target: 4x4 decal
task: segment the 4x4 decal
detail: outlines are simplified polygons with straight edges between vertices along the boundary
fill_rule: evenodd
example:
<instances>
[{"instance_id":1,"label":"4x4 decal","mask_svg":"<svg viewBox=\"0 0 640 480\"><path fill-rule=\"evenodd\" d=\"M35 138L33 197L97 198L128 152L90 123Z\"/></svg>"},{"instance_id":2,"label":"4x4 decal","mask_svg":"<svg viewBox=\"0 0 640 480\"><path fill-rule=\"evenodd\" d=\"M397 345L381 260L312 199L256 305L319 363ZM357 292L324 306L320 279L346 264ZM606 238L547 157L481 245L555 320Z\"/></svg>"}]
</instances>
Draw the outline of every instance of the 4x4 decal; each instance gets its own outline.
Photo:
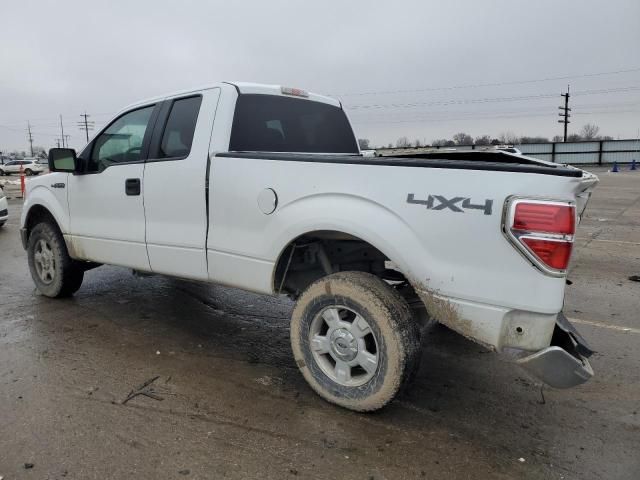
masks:
<instances>
[{"instance_id":1,"label":"4x4 decal","mask_svg":"<svg viewBox=\"0 0 640 480\"><path fill-rule=\"evenodd\" d=\"M415 194L411 193L407 197L407 203L412 204L424 205L428 210L443 210L446 208L454 212L464 213L464 210L482 210L486 216L492 214L493 199L488 199L484 200L484 204L475 204L471 203L471 199L467 197L455 197L448 199L441 195L428 195L426 200L415 199ZM460 206L456 205L460 203Z\"/></svg>"}]
</instances>

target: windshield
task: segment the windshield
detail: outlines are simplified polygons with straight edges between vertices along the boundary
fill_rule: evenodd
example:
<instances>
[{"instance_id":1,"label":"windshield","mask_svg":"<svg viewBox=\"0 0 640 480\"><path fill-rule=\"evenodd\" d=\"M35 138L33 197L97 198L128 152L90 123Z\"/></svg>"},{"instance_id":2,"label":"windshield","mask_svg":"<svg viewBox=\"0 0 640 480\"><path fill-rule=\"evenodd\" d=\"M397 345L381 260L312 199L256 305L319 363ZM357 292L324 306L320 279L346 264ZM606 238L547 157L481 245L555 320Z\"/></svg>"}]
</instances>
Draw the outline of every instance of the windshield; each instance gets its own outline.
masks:
<instances>
[{"instance_id":1,"label":"windshield","mask_svg":"<svg viewBox=\"0 0 640 480\"><path fill-rule=\"evenodd\" d=\"M302 99L272 95L250 94L241 94L237 100L230 140L229 151L297 152L320 153L346 153L355 154L359 153L357 143L350 125L342 109L328 104Z\"/></svg>"}]
</instances>

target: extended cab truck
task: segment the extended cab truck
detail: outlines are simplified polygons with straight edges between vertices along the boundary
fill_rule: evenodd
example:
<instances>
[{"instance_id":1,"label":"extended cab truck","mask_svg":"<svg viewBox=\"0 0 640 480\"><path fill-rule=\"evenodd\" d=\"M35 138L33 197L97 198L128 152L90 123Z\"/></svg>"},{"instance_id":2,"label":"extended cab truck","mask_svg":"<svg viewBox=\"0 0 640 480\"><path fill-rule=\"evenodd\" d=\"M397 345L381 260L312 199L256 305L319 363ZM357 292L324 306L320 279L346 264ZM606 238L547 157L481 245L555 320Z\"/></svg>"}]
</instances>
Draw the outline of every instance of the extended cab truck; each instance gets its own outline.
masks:
<instances>
[{"instance_id":1,"label":"extended cab truck","mask_svg":"<svg viewBox=\"0 0 640 480\"><path fill-rule=\"evenodd\" d=\"M565 278L576 227L597 178L580 170L503 152L440 152L393 158L363 157L340 102L297 89L244 83L225 83L152 99L125 108L78 155L70 149L52 149L49 154L51 174L30 181L21 221L21 233L33 280L44 296L69 296L80 288L85 270L100 264L122 265L136 270L223 284L266 294L287 294L297 300L291 319L291 344L296 363L313 389L325 399L350 409L368 411L383 407L406 384L418 362L421 328L412 306L421 301L430 317L497 352L509 352L526 370L554 387L568 387L585 382L593 373L586 358L592 352L562 314Z\"/></svg>"}]
</instances>

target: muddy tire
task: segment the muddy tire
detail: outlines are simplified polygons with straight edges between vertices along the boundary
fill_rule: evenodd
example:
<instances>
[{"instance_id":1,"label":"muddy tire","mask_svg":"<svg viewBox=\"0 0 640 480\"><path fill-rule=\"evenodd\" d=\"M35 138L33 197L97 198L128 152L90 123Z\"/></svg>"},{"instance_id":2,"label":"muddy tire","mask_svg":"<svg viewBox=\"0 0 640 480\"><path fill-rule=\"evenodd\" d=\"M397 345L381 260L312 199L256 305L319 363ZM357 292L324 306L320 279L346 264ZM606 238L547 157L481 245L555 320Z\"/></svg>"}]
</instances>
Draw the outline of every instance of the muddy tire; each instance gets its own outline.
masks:
<instances>
[{"instance_id":1,"label":"muddy tire","mask_svg":"<svg viewBox=\"0 0 640 480\"><path fill-rule=\"evenodd\" d=\"M45 221L36 225L30 233L27 250L30 273L38 289L43 295L54 298L70 296L79 289L83 281L84 271L76 265L69 255L62 235L57 227Z\"/></svg>"},{"instance_id":2,"label":"muddy tire","mask_svg":"<svg viewBox=\"0 0 640 480\"><path fill-rule=\"evenodd\" d=\"M419 360L419 329L405 300L385 282L373 275L361 272L340 272L323 278L312 284L299 298L293 312L291 322L291 342L295 361L307 382L322 397L328 401L355 411L373 411L381 408L393 399L399 391L405 387L412 377Z\"/></svg>"},{"instance_id":3,"label":"muddy tire","mask_svg":"<svg viewBox=\"0 0 640 480\"><path fill-rule=\"evenodd\" d=\"M33 175L33 171L30 169L25 169L24 172L26 176L31 176Z\"/></svg>"}]
</instances>

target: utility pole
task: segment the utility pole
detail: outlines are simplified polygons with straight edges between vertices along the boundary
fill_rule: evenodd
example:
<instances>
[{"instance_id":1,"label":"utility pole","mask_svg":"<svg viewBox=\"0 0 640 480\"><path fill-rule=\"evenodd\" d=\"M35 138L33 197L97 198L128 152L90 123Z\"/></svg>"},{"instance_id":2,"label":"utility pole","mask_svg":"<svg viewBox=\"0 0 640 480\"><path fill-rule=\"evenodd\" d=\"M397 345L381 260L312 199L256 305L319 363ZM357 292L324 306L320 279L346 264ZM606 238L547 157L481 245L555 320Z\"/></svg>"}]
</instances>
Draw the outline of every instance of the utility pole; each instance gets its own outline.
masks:
<instances>
[{"instance_id":1,"label":"utility pole","mask_svg":"<svg viewBox=\"0 0 640 480\"><path fill-rule=\"evenodd\" d=\"M28 122L28 137L30 145L30 149L31 157L33 157L33 139L31 130L30 126L30 122Z\"/></svg>"},{"instance_id":2,"label":"utility pole","mask_svg":"<svg viewBox=\"0 0 640 480\"><path fill-rule=\"evenodd\" d=\"M558 113L559 117L565 117L557 122L559 123L564 123L564 142L567 142L567 129L570 122L569 117L571 116L568 112L572 110L568 107L570 94L569 91L569 84L567 87L567 91L565 94L561 94L562 97L564 97L564 107L562 106L558 107L559 109L564 111L564 113Z\"/></svg>"},{"instance_id":3,"label":"utility pole","mask_svg":"<svg viewBox=\"0 0 640 480\"><path fill-rule=\"evenodd\" d=\"M86 134L86 138L87 144L89 141L89 130L93 130L94 126L95 126L95 122L91 121L88 121L88 117L90 117L90 115L86 114L86 110L85 113L80 115L83 119L82 121L78 122L78 127L79 125L80 130L84 130Z\"/></svg>"},{"instance_id":4,"label":"utility pole","mask_svg":"<svg viewBox=\"0 0 640 480\"><path fill-rule=\"evenodd\" d=\"M62 144L62 148L65 148L65 137L63 125L62 119L62 115L60 115L60 120L61 134Z\"/></svg>"},{"instance_id":5,"label":"utility pole","mask_svg":"<svg viewBox=\"0 0 640 480\"><path fill-rule=\"evenodd\" d=\"M60 148L60 139L58 138L55 139L57 146L57 148Z\"/></svg>"},{"instance_id":6,"label":"utility pole","mask_svg":"<svg viewBox=\"0 0 640 480\"><path fill-rule=\"evenodd\" d=\"M68 149L69 143L70 134L69 136L68 134L63 136L63 146Z\"/></svg>"}]
</instances>

